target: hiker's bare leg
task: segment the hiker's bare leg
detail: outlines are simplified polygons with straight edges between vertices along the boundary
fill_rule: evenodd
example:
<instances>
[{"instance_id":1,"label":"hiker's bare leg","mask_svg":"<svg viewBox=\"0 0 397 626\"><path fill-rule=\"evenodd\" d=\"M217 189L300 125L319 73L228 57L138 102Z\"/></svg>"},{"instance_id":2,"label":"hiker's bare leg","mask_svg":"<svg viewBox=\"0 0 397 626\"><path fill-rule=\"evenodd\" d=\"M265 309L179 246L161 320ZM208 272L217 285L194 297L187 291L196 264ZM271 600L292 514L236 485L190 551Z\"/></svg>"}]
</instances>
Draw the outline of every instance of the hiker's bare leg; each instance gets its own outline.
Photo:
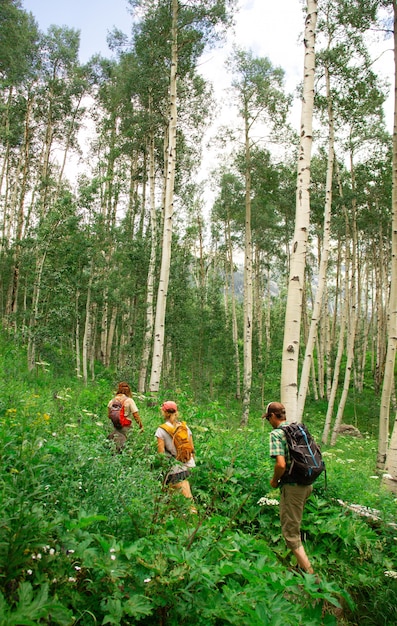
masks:
<instances>
[{"instance_id":1,"label":"hiker's bare leg","mask_svg":"<svg viewBox=\"0 0 397 626\"><path fill-rule=\"evenodd\" d=\"M309 574L314 574L314 571L307 556L304 548L302 544L301 546L295 549L291 549L296 558L298 562L299 567Z\"/></svg>"},{"instance_id":2,"label":"hiker's bare leg","mask_svg":"<svg viewBox=\"0 0 397 626\"><path fill-rule=\"evenodd\" d=\"M188 480L184 480L175 484L174 486L179 489L186 498L193 499L193 497L191 491L190 484Z\"/></svg>"}]
</instances>

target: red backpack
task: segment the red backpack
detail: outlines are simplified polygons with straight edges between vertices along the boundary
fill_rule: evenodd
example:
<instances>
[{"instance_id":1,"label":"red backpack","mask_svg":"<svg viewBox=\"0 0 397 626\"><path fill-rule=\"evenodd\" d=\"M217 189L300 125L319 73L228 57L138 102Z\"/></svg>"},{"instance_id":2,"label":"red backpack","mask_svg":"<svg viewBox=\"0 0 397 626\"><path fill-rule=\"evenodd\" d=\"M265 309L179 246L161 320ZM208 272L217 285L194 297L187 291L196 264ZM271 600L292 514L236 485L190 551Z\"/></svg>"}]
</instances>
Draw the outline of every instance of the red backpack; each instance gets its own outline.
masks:
<instances>
[{"instance_id":1,"label":"red backpack","mask_svg":"<svg viewBox=\"0 0 397 626\"><path fill-rule=\"evenodd\" d=\"M112 401L111 405L108 408L108 416L111 420L115 428L119 430L126 426L130 426L132 421L125 417L124 412L124 403L126 399L122 401L116 396Z\"/></svg>"}]
</instances>

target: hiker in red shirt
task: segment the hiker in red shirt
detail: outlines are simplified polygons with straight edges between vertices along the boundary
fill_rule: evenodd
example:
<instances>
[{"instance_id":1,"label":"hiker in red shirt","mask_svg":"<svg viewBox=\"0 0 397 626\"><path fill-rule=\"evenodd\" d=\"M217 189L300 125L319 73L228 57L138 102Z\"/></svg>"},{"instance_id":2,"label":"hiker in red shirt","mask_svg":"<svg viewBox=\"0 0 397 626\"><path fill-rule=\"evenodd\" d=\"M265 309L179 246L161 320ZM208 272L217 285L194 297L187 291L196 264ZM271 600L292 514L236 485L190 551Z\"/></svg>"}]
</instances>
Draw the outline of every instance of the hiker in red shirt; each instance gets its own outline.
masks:
<instances>
[{"instance_id":1,"label":"hiker in red shirt","mask_svg":"<svg viewBox=\"0 0 397 626\"><path fill-rule=\"evenodd\" d=\"M108 418L113 420L114 431L109 435L109 439L114 440L118 452L120 453L126 442L132 424L132 418L137 423L141 431L143 431L143 425L135 402L132 397L132 393L129 385L125 382L119 382L116 396L109 401L108 406ZM121 404L122 408L119 415L119 422L115 424L114 417L114 408L117 404Z\"/></svg>"}]
</instances>

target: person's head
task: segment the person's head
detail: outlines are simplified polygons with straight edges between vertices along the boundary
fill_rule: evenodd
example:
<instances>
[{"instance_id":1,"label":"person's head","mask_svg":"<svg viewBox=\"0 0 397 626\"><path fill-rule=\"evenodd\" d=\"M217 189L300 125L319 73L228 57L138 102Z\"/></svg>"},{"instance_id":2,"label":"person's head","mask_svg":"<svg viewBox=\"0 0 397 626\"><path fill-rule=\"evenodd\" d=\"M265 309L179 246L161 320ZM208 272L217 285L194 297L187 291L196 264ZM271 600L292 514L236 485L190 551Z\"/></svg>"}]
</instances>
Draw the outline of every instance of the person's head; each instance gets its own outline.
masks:
<instances>
[{"instance_id":1,"label":"person's head","mask_svg":"<svg viewBox=\"0 0 397 626\"><path fill-rule=\"evenodd\" d=\"M127 382L121 382L118 384L117 393L118 394L124 394L129 397L133 397L132 396L131 390Z\"/></svg>"},{"instance_id":2,"label":"person's head","mask_svg":"<svg viewBox=\"0 0 397 626\"><path fill-rule=\"evenodd\" d=\"M285 408L283 404L279 402L270 402L267 406L265 414L262 417L267 420L272 426L286 420L286 412Z\"/></svg>"},{"instance_id":3,"label":"person's head","mask_svg":"<svg viewBox=\"0 0 397 626\"><path fill-rule=\"evenodd\" d=\"M171 422L176 420L178 411L176 403L172 401L166 401L162 404L161 409L162 413L165 419Z\"/></svg>"}]
</instances>

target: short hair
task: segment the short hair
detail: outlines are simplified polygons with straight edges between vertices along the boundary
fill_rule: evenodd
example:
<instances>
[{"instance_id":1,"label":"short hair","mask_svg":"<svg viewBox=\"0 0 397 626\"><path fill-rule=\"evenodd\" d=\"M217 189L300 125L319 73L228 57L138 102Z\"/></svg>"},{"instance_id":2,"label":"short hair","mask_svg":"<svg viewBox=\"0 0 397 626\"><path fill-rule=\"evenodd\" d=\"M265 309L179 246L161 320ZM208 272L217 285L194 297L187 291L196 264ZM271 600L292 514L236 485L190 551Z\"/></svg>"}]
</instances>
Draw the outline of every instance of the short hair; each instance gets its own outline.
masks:
<instances>
[{"instance_id":1,"label":"short hair","mask_svg":"<svg viewBox=\"0 0 397 626\"><path fill-rule=\"evenodd\" d=\"M265 417L270 417L273 413L277 417L282 420L286 419L286 412L285 407L282 403L278 402L270 402L267 406L266 410Z\"/></svg>"}]
</instances>

